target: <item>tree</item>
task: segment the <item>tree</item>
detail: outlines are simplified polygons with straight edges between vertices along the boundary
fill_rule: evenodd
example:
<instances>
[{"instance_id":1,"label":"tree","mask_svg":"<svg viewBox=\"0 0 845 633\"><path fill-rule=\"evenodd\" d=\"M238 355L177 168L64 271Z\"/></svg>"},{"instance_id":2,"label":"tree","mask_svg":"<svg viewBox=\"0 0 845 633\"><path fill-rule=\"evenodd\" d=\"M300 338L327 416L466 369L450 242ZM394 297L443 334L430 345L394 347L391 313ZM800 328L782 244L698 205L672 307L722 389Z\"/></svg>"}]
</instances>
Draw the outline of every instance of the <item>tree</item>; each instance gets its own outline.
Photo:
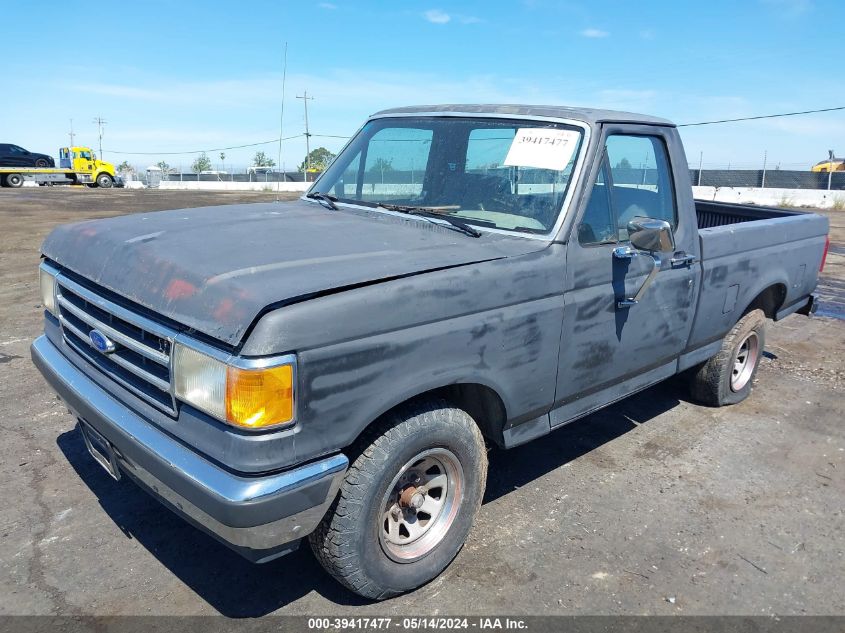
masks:
<instances>
[{"instance_id":1,"label":"tree","mask_svg":"<svg viewBox=\"0 0 845 633\"><path fill-rule=\"evenodd\" d=\"M304 171L307 167L312 171L324 171L335 157L335 154L323 147L321 147L311 151L299 166L298 171Z\"/></svg>"},{"instance_id":2,"label":"tree","mask_svg":"<svg viewBox=\"0 0 845 633\"><path fill-rule=\"evenodd\" d=\"M156 166L161 170L163 174L167 174L172 172L173 168L166 162L162 160L157 163Z\"/></svg>"},{"instance_id":3,"label":"tree","mask_svg":"<svg viewBox=\"0 0 845 633\"><path fill-rule=\"evenodd\" d=\"M623 158L617 163L616 168L619 169L631 169L632 167L630 163L627 158Z\"/></svg>"},{"instance_id":4,"label":"tree","mask_svg":"<svg viewBox=\"0 0 845 633\"><path fill-rule=\"evenodd\" d=\"M211 160L208 157L204 151L198 156L192 164L192 169L194 173L199 173L211 170L212 166Z\"/></svg>"},{"instance_id":5,"label":"tree","mask_svg":"<svg viewBox=\"0 0 845 633\"><path fill-rule=\"evenodd\" d=\"M394 168L392 164L392 160L383 158L377 158L374 162L368 171L372 173L382 173L394 171Z\"/></svg>"},{"instance_id":6,"label":"tree","mask_svg":"<svg viewBox=\"0 0 845 633\"><path fill-rule=\"evenodd\" d=\"M116 169L118 173L125 174L130 174L135 172L135 168L126 161L124 161L118 165Z\"/></svg>"},{"instance_id":7,"label":"tree","mask_svg":"<svg viewBox=\"0 0 845 633\"><path fill-rule=\"evenodd\" d=\"M221 161L221 170L225 170L225 159L226 155L224 152L220 152L219 156Z\"/></svg>"},{"instance_id":8,"label":"tree","mask_svg":"<svg viewBox=\"0 0 845 633\"><path fill-rule=\"evenodd\" d=\"M257 151L253 159L253 165L256 167L274 167L276 162L262 151Z\"/></svg>"}]
</instances>

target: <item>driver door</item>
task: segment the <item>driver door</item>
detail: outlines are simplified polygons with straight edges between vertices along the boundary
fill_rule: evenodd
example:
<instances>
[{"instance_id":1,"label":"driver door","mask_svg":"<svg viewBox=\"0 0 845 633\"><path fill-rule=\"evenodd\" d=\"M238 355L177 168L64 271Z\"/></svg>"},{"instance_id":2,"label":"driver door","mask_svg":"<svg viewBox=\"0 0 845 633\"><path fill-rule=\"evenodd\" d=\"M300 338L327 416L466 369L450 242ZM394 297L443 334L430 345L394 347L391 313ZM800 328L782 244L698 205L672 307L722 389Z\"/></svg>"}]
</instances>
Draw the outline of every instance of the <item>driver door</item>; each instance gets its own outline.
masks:
<instances>
[{"instance_id":1,"label":"driver door","mask_svg":"<svg viewBox=\"0 0 845 633\"><path fill-rule=\"evenodd\" d=\"M675 184L670 165L664 128L645 126L612 126L604 130L604 147L593 175L593 185L567 247L565 308L555 405L551 413L551 426L558 426L674 374L678 356L686 345L693 319L699 266L693 254L697 253L697 226L690 226L690 217L679 218ZM629 232L645 219L664 220L671 226L675 244L669 251L651 253L631 247ZM635 302L631 301L653 273L650 282Z\"/></svg>"}]
</instances>

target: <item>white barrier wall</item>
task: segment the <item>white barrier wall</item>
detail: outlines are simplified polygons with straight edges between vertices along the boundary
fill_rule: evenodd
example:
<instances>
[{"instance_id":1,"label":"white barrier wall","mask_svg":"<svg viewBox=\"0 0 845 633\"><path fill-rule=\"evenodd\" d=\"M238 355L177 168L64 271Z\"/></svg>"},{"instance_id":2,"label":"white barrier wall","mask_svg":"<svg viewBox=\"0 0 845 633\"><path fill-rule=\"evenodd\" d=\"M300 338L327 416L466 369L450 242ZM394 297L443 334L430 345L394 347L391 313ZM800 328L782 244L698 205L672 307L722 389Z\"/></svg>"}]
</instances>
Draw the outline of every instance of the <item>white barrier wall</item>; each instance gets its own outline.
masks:
<instances>
[{"instance_id":1,"label":"white barrier wall","mask_svg":"<svg viewBox=\"0 0 845 633\"><path fill-rule=\"evenodd\" d=\"M304 192L313 184L309 182L239 182L201 181L162 181L158 189L181 190L235 191Z\"/></svg>"},{"instance_id":2,"label":"white barrier wall","mask_svg":"<svg viewBox=\"0 0 845 633\"><path fill-rule=\"evenodd\" d=\"M774 206L824 208L845 204L845 191L770 188L693 186L694 198L703 200ZM162 181L159 188L166 189L221 191L266 191L305 192L312 183L300 182L286 182L278 183L270 182L170 181Z\"/></svg>"},{"instance_id":3,"label":"white barrier wall","mask_svg":"<svg viewBox=\"0 0 845 633\"><path fill-rule=\"evenodd\" d=\"M769 188L693 186L693 198L709 201L728 202L746 204L755 204L763 206L806 207L813 208L831 208L834 204L839 205L845 204L845 191Z\"/></svg>"}]
</instances>

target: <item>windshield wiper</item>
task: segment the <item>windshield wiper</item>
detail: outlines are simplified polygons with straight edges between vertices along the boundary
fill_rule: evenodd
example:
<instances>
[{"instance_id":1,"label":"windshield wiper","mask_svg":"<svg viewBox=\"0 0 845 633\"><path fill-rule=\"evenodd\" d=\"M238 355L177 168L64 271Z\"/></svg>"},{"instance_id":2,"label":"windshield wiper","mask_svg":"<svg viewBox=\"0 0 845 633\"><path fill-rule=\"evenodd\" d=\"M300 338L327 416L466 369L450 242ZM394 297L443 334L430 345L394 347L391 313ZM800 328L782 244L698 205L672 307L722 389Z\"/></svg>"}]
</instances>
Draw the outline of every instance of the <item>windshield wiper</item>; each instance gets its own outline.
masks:
<instances>
[{"instance_id":1,"label":"windshield wiper","mask_svg":"<svg viewBox=\"0 0 845 633\"><path fill-rule=\"evenodd\" d=\"M469 236L477 238L481 236L482 233L466 223L451 216L451 213L460 209L460 207L456 205L434 207L403 205L384 203L377 203L377 207L419 217L442 219L459 231Z\"/></svg>"},{"instance_id":2,"label":"windshield wiper","mask_svg":"<svg viewBox=\"0 0 845 633\"><path fill-rule=\"evenodd\" d=\"M332 210L338 210L337 204L333 204L339 199L332 195L326 193L320 192L312 192L305 195L306 198L314 199L321 203L325 207Z\"/></svg>"}]
</instances>

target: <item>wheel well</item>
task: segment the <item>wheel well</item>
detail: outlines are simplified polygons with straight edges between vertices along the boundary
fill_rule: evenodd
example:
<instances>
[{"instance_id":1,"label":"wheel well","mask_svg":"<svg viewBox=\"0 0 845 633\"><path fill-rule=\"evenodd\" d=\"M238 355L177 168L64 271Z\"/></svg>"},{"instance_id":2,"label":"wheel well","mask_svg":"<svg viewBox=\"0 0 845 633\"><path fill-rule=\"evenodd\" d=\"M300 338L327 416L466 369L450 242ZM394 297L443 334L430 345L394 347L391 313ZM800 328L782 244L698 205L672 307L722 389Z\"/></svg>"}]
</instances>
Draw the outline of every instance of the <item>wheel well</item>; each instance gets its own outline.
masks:
<instances>
[{"instance_id":1,"label":"wheel well","mask_svg":"<svg viewBox=\"0 0 845 633\"><path fill-rule=\"evenodd\" d=\"M460 383L432 389L407 399L397 404L386 411L366 427L371 427L398 409L407 406L412 403L428 399L443 399L452 405L465 411L470 415L479 427L484 437L499 445L503 445L502 432L507 418L504 404L498 393L488 386L476 383ZM357 442L366 429L354 440Z\"/></svg>"},{"instance_id":2,"label":"wheel well","mask_svg":"<svg viewBox=\"0 0 845 633\"><path fill-rule=\"evenodd\" d=\"M761 309L767 318L774 319L777 312L783 304L786 296L786 287L782 284L775 284L760 292L757 296L748 306L743 313L743 316L756 309Z\"/></svg>"}]
</instances>

